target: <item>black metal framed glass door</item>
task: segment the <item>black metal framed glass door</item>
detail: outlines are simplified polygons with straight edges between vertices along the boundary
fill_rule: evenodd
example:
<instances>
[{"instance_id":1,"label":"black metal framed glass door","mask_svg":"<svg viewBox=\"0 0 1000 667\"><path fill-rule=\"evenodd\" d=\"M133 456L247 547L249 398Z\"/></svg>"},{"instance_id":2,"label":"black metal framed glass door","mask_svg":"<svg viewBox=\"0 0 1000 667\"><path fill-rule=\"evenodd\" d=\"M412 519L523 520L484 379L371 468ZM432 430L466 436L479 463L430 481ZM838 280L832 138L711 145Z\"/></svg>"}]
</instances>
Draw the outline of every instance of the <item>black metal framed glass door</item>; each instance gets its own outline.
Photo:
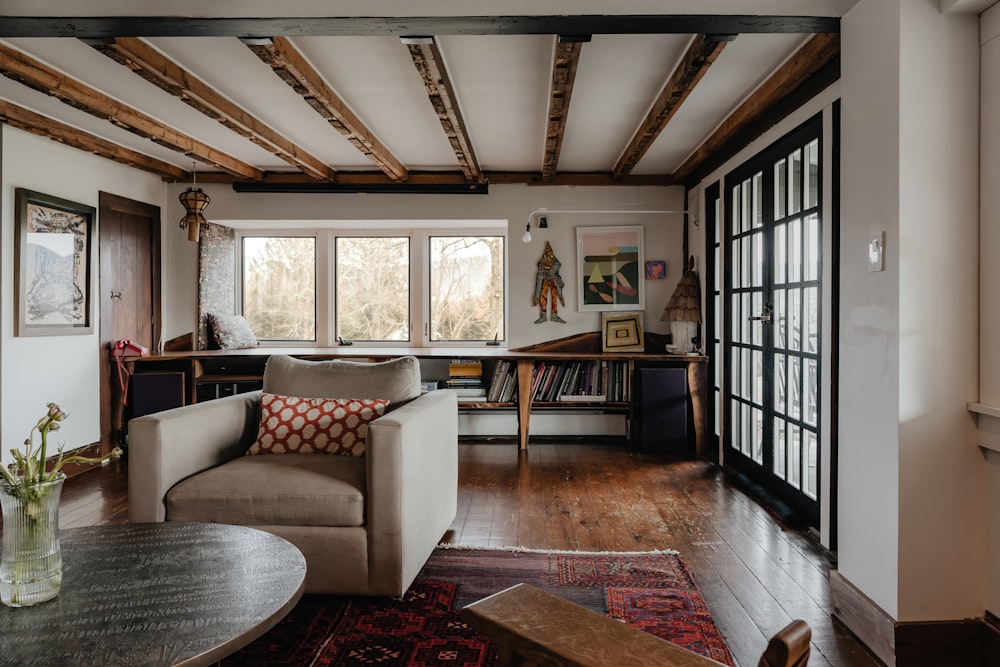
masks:
<instances>
[{"instance_id":1,"label":"black metal framed glass door","mask_svg":"<svg viewBox=\"0 0 1000 667\"><path fill-rule=\"evenodd\" d=\"M725 464L739 470L789 505L811 525L819 526L820 424L822 255L821 119L818 115L727 176L724 189L726 266L723 299L728 313L723 347Z\"/></svg>"}]
</instances>

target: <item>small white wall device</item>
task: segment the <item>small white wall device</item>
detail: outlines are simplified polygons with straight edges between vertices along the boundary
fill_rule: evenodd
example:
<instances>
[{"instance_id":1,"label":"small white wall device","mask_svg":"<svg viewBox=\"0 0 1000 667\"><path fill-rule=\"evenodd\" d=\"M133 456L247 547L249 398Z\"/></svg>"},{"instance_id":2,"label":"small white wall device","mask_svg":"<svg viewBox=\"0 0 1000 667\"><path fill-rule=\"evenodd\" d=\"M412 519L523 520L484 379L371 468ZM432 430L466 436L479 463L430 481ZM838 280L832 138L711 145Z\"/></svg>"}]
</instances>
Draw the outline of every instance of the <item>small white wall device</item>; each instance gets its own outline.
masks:
<instances>
[{"instance_id":1,"label":"small white wall device","mask_svg":"<svg viewBox=\"0 0 1000 667\"><path fill-rule=\"evenodd\" d=\"M868 264L870 272L880 272L884 270L884 231L872 232L868 245Z\"/></svg>"}]
</instances>

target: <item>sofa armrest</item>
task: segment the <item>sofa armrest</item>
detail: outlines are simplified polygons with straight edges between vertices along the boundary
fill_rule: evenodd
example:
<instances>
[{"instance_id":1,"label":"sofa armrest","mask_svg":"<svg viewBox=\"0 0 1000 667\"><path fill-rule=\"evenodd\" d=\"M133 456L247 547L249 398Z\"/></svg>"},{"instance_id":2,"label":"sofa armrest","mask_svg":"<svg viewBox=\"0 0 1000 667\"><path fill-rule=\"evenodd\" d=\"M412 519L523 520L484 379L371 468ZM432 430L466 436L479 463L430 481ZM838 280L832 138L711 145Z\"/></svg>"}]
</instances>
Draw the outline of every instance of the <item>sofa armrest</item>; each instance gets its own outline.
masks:
<instances>
[{"instance_id":1,"label":"sofa armrest","mask_svg":"<svg viewBox=\"0 0 1000 667\"><path fill-rule=\"evenodd\" d=\"M456 516L458 480L458 419L457 396L452 390L436 390L423 395L369 424L366 452L370 583L379 590L370 590L371 594L402 595Z\"/></svg>"},{"instance_id":2,"label":"sofa armrest","mask_svg":"<svg viewBox=\"0 0 1000 667\"><path fill-rule=\"evenodd\" d=\"M259 425L260 391L236 395L147 415L129 421L128 467L129 481L129 510L130 522L164 521L166 512L165 497L168 490L181 480L244 454L255 438Z\"/></svg>"}]
</instances>

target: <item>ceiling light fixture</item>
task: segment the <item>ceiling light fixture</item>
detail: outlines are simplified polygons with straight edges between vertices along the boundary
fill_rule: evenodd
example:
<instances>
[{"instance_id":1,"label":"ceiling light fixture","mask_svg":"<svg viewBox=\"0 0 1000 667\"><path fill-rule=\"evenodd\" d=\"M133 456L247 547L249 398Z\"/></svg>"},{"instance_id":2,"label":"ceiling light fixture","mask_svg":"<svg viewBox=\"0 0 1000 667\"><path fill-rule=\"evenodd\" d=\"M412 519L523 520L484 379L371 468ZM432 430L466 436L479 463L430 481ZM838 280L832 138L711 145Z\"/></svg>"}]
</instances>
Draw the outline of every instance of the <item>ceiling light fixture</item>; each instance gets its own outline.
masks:
<instances>
[{"instance_id":1,"label":"ceiling light fixture","mask_svg":"<svg viewBox=\"0 0 1000 667\"><path fill-rule=\"evenodd\" d=\"M193 183L186 190L179 195L179 199L184 207L186 213L179 223L181 228L186 228L188 232L188 239L193 242L198 243L200 238L200 226L208 223L202 213L210 202L209 196L201 189L196 187L196 173L195 164L193 163L192 171Z\"/></svg>"}]
</instances>

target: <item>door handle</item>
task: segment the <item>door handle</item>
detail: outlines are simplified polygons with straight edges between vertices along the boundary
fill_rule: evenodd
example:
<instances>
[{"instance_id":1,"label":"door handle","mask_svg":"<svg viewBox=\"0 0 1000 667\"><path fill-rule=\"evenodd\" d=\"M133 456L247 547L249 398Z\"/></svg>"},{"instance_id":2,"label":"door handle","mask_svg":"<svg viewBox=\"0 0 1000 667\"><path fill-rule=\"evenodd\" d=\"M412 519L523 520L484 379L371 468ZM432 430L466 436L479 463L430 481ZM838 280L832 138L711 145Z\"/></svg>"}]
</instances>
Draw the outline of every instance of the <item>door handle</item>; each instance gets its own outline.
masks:
<instances>
[{"instance_id":1,"label":"door handle","mask_svg":"<svg viewBox=\"0 0 1000 667\"><path fill-rule=\"evenodd\" d=\"M763 310L761 314L756 316L748 316L748 321L772 322L772 307L768 304L764 304Z\"/></svg>"}]
</instances>

